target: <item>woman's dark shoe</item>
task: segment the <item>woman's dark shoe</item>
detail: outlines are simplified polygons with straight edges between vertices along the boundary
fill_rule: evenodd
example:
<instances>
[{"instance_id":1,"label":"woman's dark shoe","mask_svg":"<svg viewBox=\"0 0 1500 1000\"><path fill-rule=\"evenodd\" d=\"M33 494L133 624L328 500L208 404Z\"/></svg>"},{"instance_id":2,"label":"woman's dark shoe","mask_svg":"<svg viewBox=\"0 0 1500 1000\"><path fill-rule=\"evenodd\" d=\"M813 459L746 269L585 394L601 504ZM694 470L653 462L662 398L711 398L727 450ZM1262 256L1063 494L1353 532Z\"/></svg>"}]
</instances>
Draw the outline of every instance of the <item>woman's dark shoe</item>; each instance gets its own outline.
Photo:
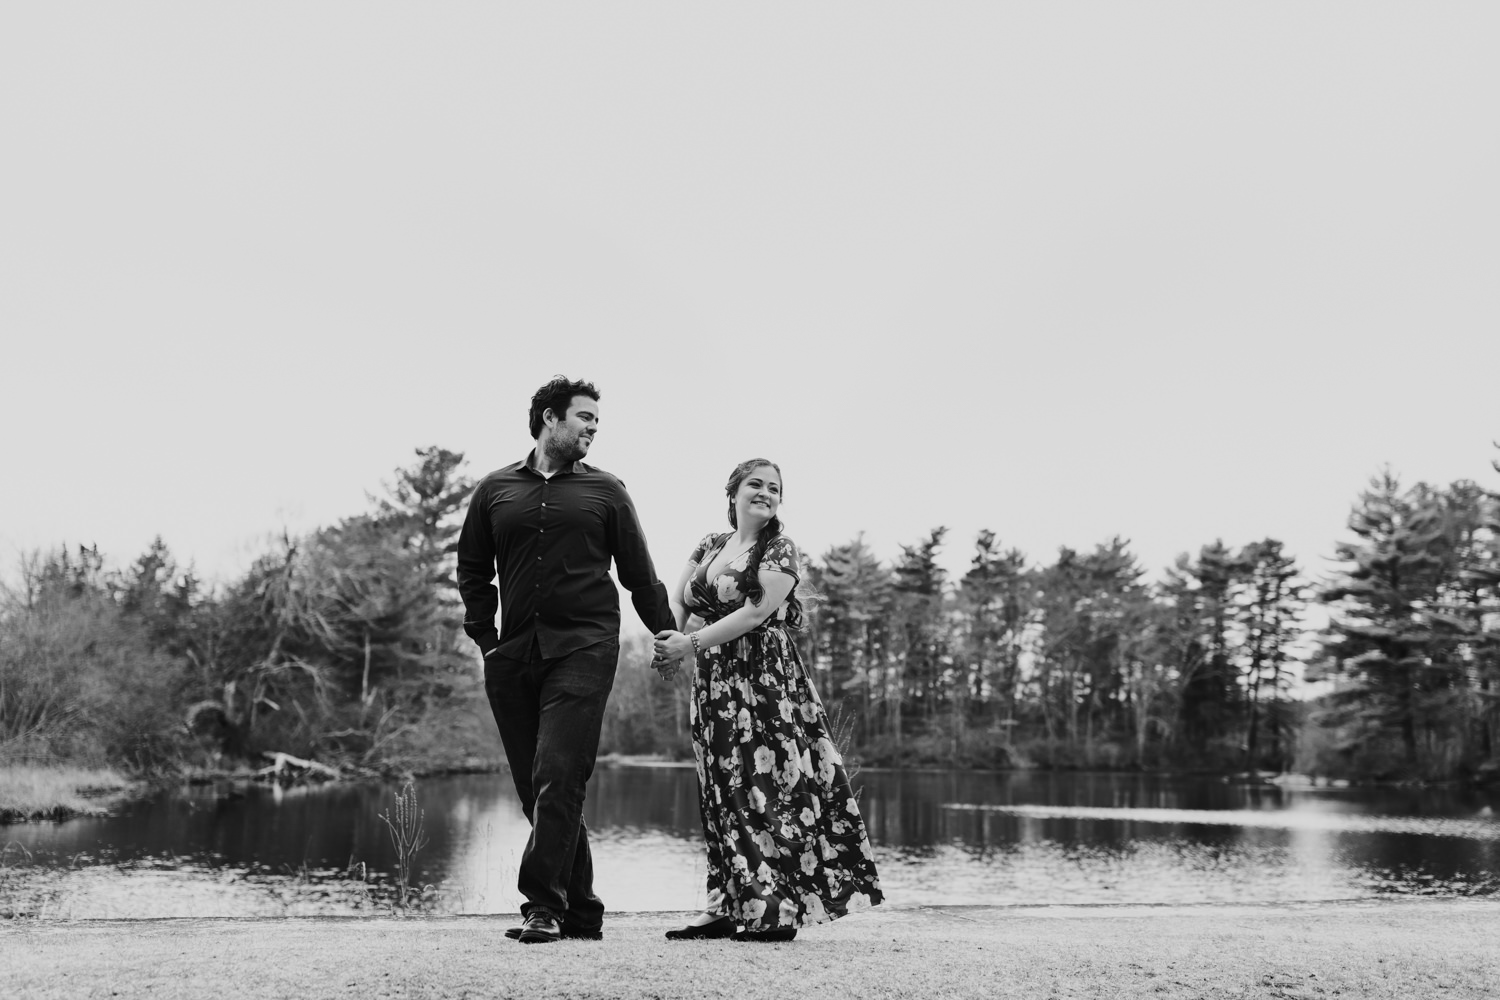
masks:
<instances>
[{"instance_id":1,"label":"woman's dark shoe","mask_svg":"<svg viewBox=\"0 0 1500 1000\"><path fill-rule=\"evenodd\" d=\"M735 923L727 916L721 916L715 920L702 925L691 925L665 932L665 938L672 940L722 939L735 935Z\"/></svg>"},{"instance_id":2,"label":"woman's dark shoe","mask_svg":"<svg viewBox=\"0 0 1500 1000\"><path fill-rule=\"evenodd\" d=\"M738 942L789 942L796 938L797 928L778 928L773 930L761 931L749 931L737 932L732 935L732 940Z\"/></svg>"}]
</instances>

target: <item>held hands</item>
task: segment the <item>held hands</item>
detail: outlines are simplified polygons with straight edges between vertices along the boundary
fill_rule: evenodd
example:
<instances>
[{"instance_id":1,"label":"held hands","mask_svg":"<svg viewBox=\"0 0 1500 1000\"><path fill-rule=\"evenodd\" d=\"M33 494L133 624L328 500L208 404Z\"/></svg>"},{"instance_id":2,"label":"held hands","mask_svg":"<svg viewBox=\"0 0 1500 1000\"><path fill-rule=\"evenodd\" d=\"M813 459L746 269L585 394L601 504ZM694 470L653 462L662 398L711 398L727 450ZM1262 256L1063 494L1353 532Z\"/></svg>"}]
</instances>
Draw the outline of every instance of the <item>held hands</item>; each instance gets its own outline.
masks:
<instances>
[{"instance_id":1,"label":"held hands","mask_svg":"<svg viewBox=\"0 0 1500 1000\"><path fill-rule=\"evenodd\" d=\"M654 637L654 657L651 664L665 680L673 680L680 669L684 658L693 656L693 646L691 640L681 632L674 630L664 630Z\"/></svg>"}]
</instances>

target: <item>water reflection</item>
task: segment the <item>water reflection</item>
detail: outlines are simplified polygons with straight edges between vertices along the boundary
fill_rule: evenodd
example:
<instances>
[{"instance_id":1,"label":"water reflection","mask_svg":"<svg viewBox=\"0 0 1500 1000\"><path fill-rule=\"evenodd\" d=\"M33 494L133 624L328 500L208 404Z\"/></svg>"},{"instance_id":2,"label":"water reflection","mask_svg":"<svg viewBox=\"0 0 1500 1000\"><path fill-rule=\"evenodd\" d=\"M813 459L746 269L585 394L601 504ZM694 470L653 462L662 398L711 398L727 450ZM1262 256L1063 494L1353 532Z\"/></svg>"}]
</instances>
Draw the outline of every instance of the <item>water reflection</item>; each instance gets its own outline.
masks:
<instances>
[{"instance_id":1,"label":"water reflection","mask_svg":"<svg viewBox=\"0 0 1500 1000\"><path fill-rule=\"evenodd\" d=\"M1180 826L1227 826L1245 828L1293 829L1344 832L1410 833L1485 840L1500 840L1500 824L1483 819L1429 818L1354 815L1328 812L1313 805L1276 811L1107 808L1070 806L1002 805L963 803L945 803L944 809L981 812L1030 817L1082 818L1129 824L1166 824Z\"/></svg>"},{"instance_id":2,"label":"water reflection","mask_svg":"<svg viewBox=\"0 0 1500 1000\"><path fill-rule=\"evenodd\" d=\"M909 903L1049 903L1269 901L1365 897L1390 893L1462 895L1500 893L1500 832L1494 796L1462 791L1291 789L1168 776L864 771L860 798L889 899ZM0 827L0 911L76 916L244 915L371 912L386 906L394 855L379 815L392 805L395 786L365 785L299 790L195 788L157 796L114 817ZM595 848L599 893L619 910L690 909L705 901L695 779L690 768L630 767L600 770L591 785L586 814ZM416 860L414 878L429 888L422 906L438 912L515 912L515 870L528 830L506 774L426 779L418 788L430 843Z\"/></svg>"}]
</instances>

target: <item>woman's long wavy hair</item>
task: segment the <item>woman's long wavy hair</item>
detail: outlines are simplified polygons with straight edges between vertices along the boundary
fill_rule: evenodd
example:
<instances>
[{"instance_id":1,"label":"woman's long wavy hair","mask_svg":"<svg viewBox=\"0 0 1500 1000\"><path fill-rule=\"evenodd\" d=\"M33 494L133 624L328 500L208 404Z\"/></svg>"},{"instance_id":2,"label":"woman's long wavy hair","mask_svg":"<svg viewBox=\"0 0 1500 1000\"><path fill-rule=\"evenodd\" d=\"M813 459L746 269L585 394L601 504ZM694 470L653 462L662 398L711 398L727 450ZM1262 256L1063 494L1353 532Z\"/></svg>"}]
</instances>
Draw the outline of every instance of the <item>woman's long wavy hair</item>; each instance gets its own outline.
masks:
<instances>
[{"instance_id":1,"label":"woman's long wavy hair","mask_svg":"<svg viewBox=\"0 0 1500 1000\"><path fill-rule=\"evenodd\" d=\"M779 517L773 516L760 531L750 553L745 574L745 591L751 601L758 604L764 598L764 589L759 580L758 573L765 552L770 543L782 534L783 527ZM728 520L731 528L737 528L735 497L742 482L755 468L772 467L781 479L781 470L777 464L765 458L754 458L736 465L726 484L726 492L728 499ZM787 610L785 624L795 630L802 630L805 626L802 604L797 593L801 588L800 582L786 598ZM784 479L781 496L784 500Z\"/></svg>"}]
</instances>

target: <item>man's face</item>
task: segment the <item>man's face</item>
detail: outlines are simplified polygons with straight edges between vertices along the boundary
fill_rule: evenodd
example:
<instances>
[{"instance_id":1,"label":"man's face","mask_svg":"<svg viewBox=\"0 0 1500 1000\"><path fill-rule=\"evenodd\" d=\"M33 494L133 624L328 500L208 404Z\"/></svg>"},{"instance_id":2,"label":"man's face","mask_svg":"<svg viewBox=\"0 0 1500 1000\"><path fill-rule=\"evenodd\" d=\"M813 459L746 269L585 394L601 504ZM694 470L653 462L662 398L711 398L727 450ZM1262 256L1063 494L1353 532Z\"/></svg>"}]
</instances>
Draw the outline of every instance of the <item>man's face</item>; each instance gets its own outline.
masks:
<instances>
[{"instance_id":1,"label":"man's face","mask_svg":"<svg viewBox=\"0 0 1500 1000\"><path fill-rule=\"evenodd\" d=\"M559 462L571 462L581 460L586 456L598 426L598 402L587 395L575 395L570 402L566 416L557 422L547 421L552 432L547 443L547 450L550 457Z\"/></svg>"}]
</instances>

